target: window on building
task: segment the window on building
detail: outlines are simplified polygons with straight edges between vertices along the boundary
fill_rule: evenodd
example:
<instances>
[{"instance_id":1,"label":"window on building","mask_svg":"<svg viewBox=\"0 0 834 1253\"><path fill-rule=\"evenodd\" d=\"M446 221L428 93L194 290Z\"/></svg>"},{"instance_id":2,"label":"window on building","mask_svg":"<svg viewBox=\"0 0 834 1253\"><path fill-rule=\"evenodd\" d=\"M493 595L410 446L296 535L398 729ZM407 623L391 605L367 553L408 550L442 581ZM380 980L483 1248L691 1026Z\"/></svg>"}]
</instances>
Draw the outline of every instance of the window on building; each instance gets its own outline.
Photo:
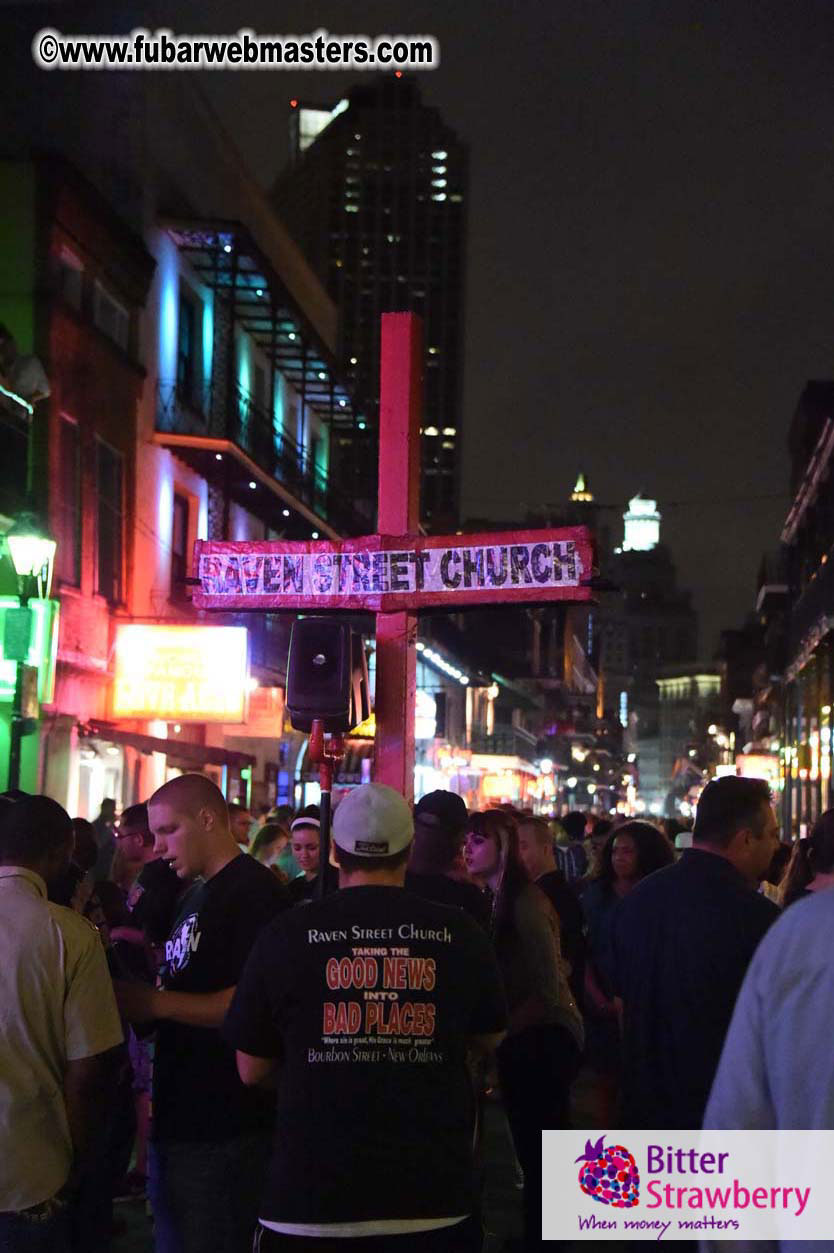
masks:
<instances>
[{"instance_id":1,"label":"window on building","mask_svg":"<svg viewBox=\"0 0 834 1253\"><path fill-rule=\"evenodd\" d=\"M58 259L58 287L60 294L64 300L77 310L81 309L82 301L83 279L84 268L80 259L68 247L62 247Z\"/></svg>"},{"instance_id":2,"label":"window on building","mask_svg":"<svg viewBox=\"0 0 834 1253\"><path fill-rule=\"evenodd\" d=\"M186 580L188 573L188 549L189 505L188 498L175 492L173 503L171 550L171 598L181 600L186 597Z\"/></svg>"},{"instance_id":3,"label":"window on building","mask_svg":"<svg viewBox=\"0 0 834 1253\"><path fill-rule=\"evenodd\" d=\"M96 470L97 492L97 569L96 590L111 603L119 603L122 599L123 527L123 460L121 455L102 441L97 440Z\"/></svg>"},{"instance_id":4,"label":"window on building","mask_svg":"<svg viewBox=\"0 0 834 1253\"><path fill-rule=\"evenodd\" d=\"M95 324L104 334L125 351L127 351L129 335L129 316L127 310L107 289L100 281L96 280L94 287L93 319Z\"/></svg>"},{"instance_id":5,"label":"window on building","mask_svg":"<svg viewBox=\"0 0 834 1253\"><path fill-rule=\"evenodd\" d=\"M77 423L65 415L61 415L58 435L59 443L59 487L56 511L56 561L55 574L59 580L76 586L80 584L81 558L81 466L79 429Z\"/></svg>"},{"instance_id":6,"label":"window on building","mask_svg":"<svg viewBox=\"0 0 834 1253\"><path fill-rule=\"evenodd\" d=\"M181 289L179 304L177 362L177 389L182 399L189 403L193 402L195 395L195 386L197 375L196 348L196 311L193 303Z\"/></svg>"}]
</instances>

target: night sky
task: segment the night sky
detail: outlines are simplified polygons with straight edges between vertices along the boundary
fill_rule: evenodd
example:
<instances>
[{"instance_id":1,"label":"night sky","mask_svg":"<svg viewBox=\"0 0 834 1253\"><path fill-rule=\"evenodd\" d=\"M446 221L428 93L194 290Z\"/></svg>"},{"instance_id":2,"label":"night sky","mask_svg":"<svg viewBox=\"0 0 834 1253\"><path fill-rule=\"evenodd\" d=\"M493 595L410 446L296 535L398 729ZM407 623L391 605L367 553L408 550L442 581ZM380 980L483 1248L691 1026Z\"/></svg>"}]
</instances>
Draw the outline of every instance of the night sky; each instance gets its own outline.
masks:
<instances>
[{"instance_id":1,"label":"night sky","mask_svg":"<svg viewBox=\"0 0 834 1253\"><path fill-rule=\"evenodd\" d=\"M702 615L701 654L711 656L719 627L739 624L755 598L755 573L763 550L775 548L788 503L787 427L806 379L834 377L834 5L804 0L708 3L576 0L381 2L206 3L165 5L165 23L181 33L254 27L258 32L305 33L321 25L335 33L431 33L441 42L442 66L419 77L424 95L471 146L464 422L463 515L510 518L526 505L563 501L582 467L598 499L619 508L637 491L659 498L666 538ZM266 186L285 162L289 98L335 100L361 77L355 73L203 73L201 80L242 151Z\"/></svg>"}]
</instances>

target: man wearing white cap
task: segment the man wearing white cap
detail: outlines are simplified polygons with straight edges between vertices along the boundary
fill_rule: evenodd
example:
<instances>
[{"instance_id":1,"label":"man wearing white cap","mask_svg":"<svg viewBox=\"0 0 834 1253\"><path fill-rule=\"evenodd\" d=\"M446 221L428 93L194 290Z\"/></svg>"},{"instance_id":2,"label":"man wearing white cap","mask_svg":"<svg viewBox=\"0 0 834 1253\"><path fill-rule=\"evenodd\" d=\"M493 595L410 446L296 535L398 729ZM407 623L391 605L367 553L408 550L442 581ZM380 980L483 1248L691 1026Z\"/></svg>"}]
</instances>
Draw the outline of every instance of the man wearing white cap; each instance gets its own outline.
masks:
<instances>
[{"instance_id":1,"label":"man wearing white cap","mask_svg":"<svg viewBox=\"0 0 834 1253\"><path fill-rule=\"evenodd\" d=\"M250 957L224 1026L224 1036L237 1050L238 1070L244 1083L276 1082L278 1126L256 1245L261 1250L329 1250L334 1239L345 1253L385 1248L404 1253L466 1253L481 1247L472 1169L474 1102L465 1062L468 1047L493 1048L503 1036L506 1012L500 978L487 938L465 913L414 896L402 889L414 828L410 808L396 790L372 783L350 792L333 814L333 844L340 868L340 892L290 913L263 933Z\"/></svg>"}]
</instances>

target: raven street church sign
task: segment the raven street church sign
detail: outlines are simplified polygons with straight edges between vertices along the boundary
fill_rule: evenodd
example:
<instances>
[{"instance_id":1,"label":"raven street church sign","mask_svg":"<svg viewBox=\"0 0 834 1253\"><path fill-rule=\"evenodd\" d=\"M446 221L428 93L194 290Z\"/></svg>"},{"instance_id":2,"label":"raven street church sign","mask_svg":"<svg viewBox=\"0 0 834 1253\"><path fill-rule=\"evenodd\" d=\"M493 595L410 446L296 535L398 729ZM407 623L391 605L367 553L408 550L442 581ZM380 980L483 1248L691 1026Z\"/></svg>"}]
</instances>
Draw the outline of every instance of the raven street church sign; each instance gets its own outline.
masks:
<instances>
[{"instance_id":1,"label":"raven street church sign","mask_svg":"<svg viewBox=\"0 0 834 1253\"><path fill-rule=\"evenodd\" d=\"M418 522L423 365L420 321L415 315L396 313L382 315L379 444L378 535L333 541L298 542L276 541L254 542L198 541L195 548L195 606L217 610L370 610L376 613L375 781L393 786L410 800L413 792L417 617L419 608L504 603L590 600L593 555L591 535L585 527L431 537L420 536Z\"/></svg>"},{"instance_id":2,"label":"raven street church sign","mask_svg":"<svg viewBox=\"0 0 834 1253\"><path fill-rule=\"evenodd\" d=\"M426 537L377 535L342 541L197 542L196 549L198 588L193 599L198 607L213 609L309 610L333 609L390 612L448 605L590 599L592 548L586 528L541 530Z\"/></svg>"}]
</instances>

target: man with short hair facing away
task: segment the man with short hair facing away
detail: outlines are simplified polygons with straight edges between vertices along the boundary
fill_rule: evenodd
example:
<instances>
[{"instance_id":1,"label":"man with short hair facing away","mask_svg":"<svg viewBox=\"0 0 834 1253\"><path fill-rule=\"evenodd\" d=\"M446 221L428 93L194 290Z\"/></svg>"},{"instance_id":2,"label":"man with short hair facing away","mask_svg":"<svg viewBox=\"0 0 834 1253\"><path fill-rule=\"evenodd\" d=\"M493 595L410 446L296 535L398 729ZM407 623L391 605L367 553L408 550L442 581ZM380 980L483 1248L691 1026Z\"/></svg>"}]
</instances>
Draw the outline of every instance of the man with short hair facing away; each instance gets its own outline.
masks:
<instances>
[{"instance_id":1,"label":"man with short hair facing away","mask_svg":"<svg viewBox=\"0 0 834 1253\"><path fill-rule=\"evenodd\" d=\"M519 855L531 879L545 894L553 906L559 921L561 952L570 968L569 983L577 1004L582 1006L584 998L584 946L582 909L574 892L567 883L557 864L552 834L547 822L541 818L524 816L518 821Z\"/></svg>"},{"instance_id":2,"label":"man with short hair facing away","mask_svg":"<svg viewBox=\"0 0 834 1253\"><path fill-rule=\"evenodd\" d=\"M467 1070L467 1049L494 1047L503 1037L507 1015L500 978L487 937L466 913L419 898L402 888L414 829L411 810L401 795L381 784L356 787L335 809L332 839L339 863L341 891L286 915L263 933L248 962L223 1031L237 1050L239 1072L245 1083L276 1082L278 1127L261 1214L260 1252L296 1249L430 1253L462 1253L482 1247L473 1184L474 1097Z\"/></svg>"},{"instance_id":3,"label":"man with short hair facing away","mask_svg":"<svg viewBox=\"0 0 834 1253\"><path fill-rule=\"evenodd\" d=\"M456 862L462 849L468 812L463 799L450 791L436 790L420 798L414 810L414 838L405 883L408 890L427 899L465 909L486 931L490 922L490 904L484 892L473 883L457 877Z\"/></svg>"},{"instance_id":4,"label":"man with short hair facing away","mask_svg":"<svg viewBox=\"0 0 834 1253\"><path fill-rule=\"evenodd\" d=\"M693 844L676 863L647 876L621 901L614 924L615 980L623 1006L623 1127L699 1129L739 989L754 952L780 911L757 890L778 845L778 827L765 780L728 776L711 781L700 795L693 832Z\"/></svg>"},{"instance_id":5,"label":"man with short hair facing away","mask_svg":"<svg viewBox=\"0 0 834 1253\"><path fill-rule=\"evenodd\" d=\"M48 902L48 885L67 873L73 848L72 823L62 807L46 796L32 796L5 805L0 814L0 1164L0 1248L11 1253L62 1253L69 1248L68 1206L74 1183L94 1159L95 1137L104 1124L114 1071L109 1056L123 1038L101 940L91 924L73 910Z\"/></svg>"},{"instance_id":6,"label":"man with short hair facing away","mask_svg":"<svg viewBox=\"0 0 834 1253\"><path fill-rule=\"evenodd\" d=\"M267 868L242 853L231 830L225 798L213 782L202 775L186 774L169 781L152 796L147 807L157 855L167 860L182 880L194 882L178 903L177 917L166 945L159 989L133 984L116 984L121 1008L129 1020L157 1022L150 1161L150 1194L154 1215L157 1253L239 1253L250 1247L273 1121L270 1101L245 1089L237 1077L233 1052L224 1042L219 1031L248 955L261 929L287 905L284 890Z\"/></svg>"}]
</instances>

